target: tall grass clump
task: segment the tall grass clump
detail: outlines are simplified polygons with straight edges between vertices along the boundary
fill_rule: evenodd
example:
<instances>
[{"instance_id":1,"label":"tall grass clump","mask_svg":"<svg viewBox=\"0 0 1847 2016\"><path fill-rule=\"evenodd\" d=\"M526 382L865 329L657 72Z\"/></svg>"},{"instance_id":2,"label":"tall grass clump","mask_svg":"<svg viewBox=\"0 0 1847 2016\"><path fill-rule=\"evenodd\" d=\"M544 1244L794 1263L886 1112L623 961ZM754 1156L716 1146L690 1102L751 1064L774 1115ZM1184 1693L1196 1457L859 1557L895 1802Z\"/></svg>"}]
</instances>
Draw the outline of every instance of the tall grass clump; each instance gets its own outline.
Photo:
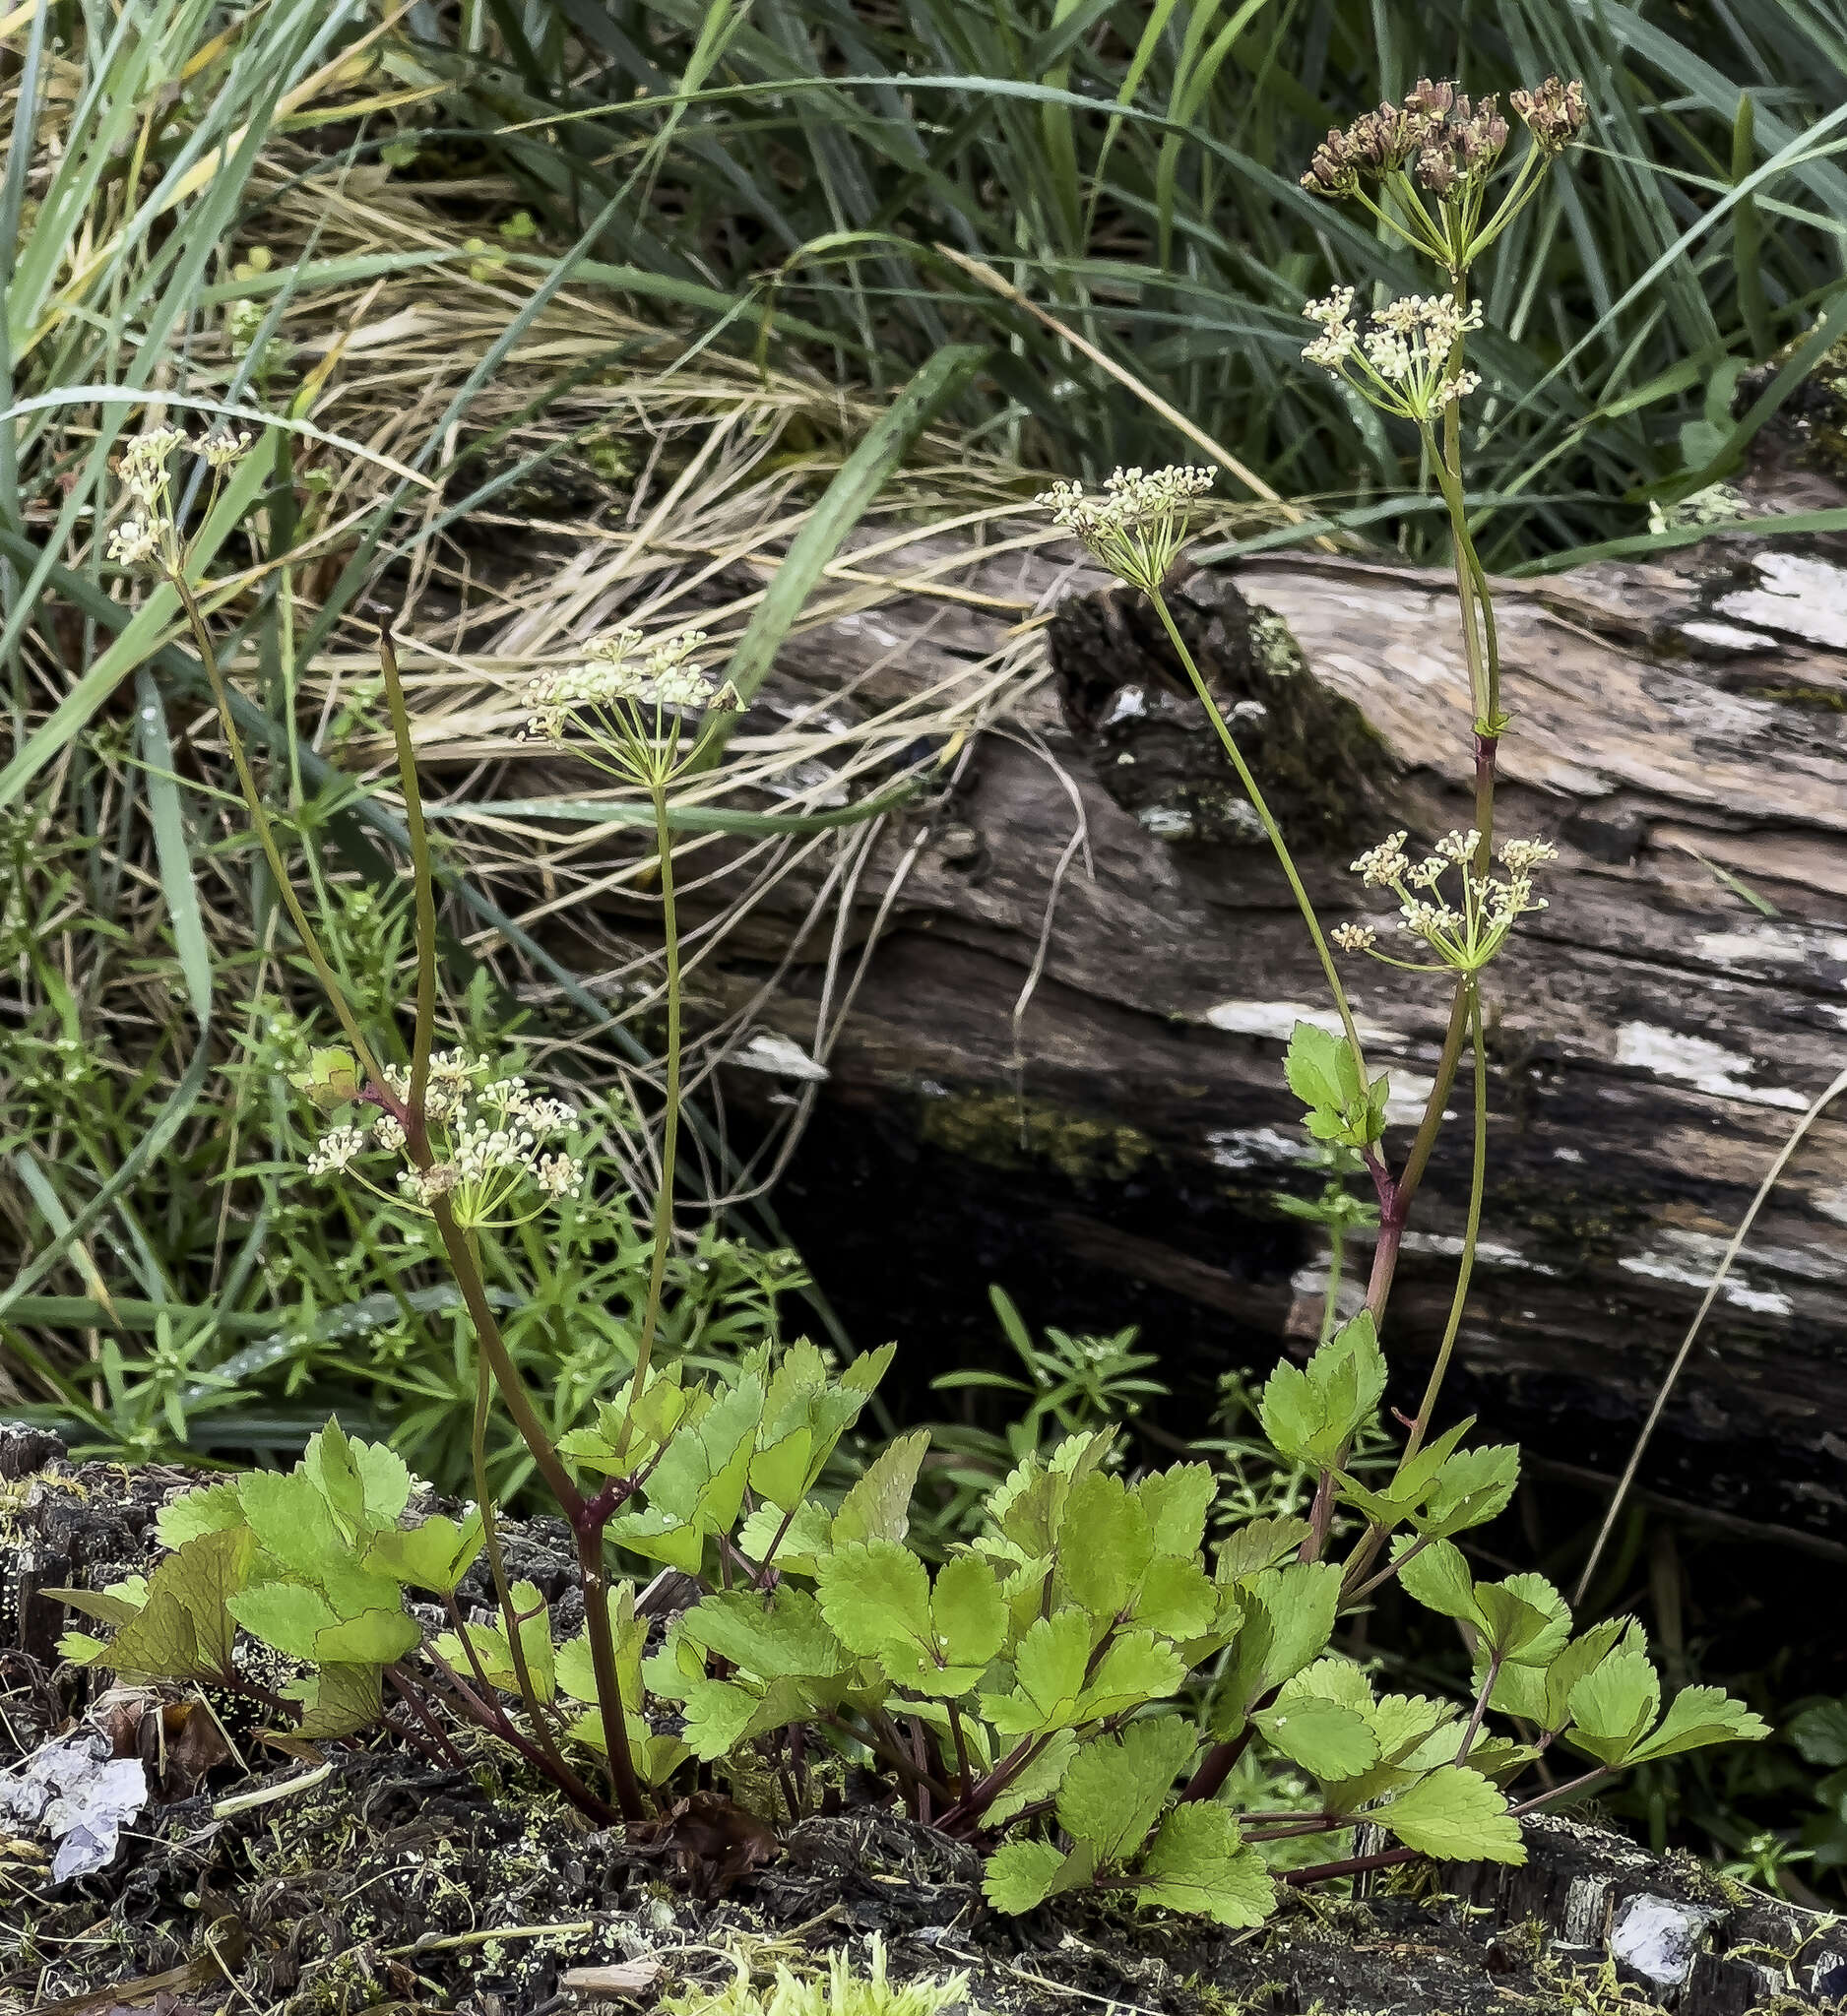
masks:
<instances>
[{"instance_id":1,"label":"tall grass clump","mask_svg":"<svg viewBox=\"0 0 1847 2016\"><path fill-rule=\"evenodd\" d=\"M1375 535L1433 554L1448 523L1433 481L1363 404L1294 369L1300 303L1334 283L1400 296L1418 282L1411 253L1364 217L1332 217L1298 185L1299 166L1322 138L1437 65L1468 90L1510 74L1582 76L1591 99L1586 146L1512 226L1484 277L1484 355L1497 390L1471 421L1472 501L1491 567L1641 530L1641 505L1719 478L1815 353L1732 418L1740 376L1814 329L1825 344L1842 326L1840 107L1847 93L1847 27L1829 9L1784 0L1751 8L1514 3L1206 0L1000 7L668 0L639 14L556 0L519 13L497 9L464 56L422 12L427 71L454 80L474 122L558 230L569 230L632 174L649 193L603 227L599 255L750 305L767 304L824 334L810 354L839 380L895 387L939 345L980 331L1006 346L954 410L971 436L1038 466L1091 472L1171 457L1178 413L1245 495L1316 499Z\"/></svg>"}]
</instances>

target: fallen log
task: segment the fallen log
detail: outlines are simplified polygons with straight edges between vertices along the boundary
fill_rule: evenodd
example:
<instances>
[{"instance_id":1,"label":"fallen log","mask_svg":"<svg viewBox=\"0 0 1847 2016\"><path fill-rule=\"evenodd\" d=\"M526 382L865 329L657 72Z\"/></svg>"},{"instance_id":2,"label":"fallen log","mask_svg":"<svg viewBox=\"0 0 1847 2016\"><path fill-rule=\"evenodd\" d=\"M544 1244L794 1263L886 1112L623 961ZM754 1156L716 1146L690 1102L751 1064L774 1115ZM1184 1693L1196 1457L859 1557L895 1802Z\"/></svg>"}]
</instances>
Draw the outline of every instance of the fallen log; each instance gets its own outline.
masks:
<instances>
[{"instance_id":1,"label":"fallen log","mask_svg":"<svg viewBox=\"0 0 1847 2016\"><path fill-rule=\"evenodd\" d=\"M1110 1306L1098 1284L1132 1282L1163 1348L1263 1358L1319 1317L1321 1237L1275 1201L1320 1189L1280 1065L1292 1024L1329 1003L1285 883L1148 611L1063 551L967 553L954 602L920 596L810 634L785 652L778 675L800 690L859 675L875 693L916 692L997 645L1005 616L1048 607L1051 670L960 769L954 790L886 838L856 891L860 929L889 901L881 944L823 1061L828 1078L781 1208L829 1292L883 1333L939 1334L955 1279L1000 1277L1051 1321ZM1500 591L1509 732L1502 745L1499 830L1556 842L1548 911L1526 920L1489 977L1491 1160L1485 1229L1460 1338L1456 1395L1555 1458L1612 1473L1622 1462L1733 1229L1790 1130L1847 1055L1847 553L1838 537L1710 537L1649 562L1612 560ZM1446 574L1294 554L1195 572L1176 604L1330 922L1368 908L1351 857L1397 826L1425 839L1470 823L1467 682ZM1824 1116L1803 1142L1731 1275L1667 1411L1645 1478L1698 1506L1819 1536L1847 1536L1847 1116ZM1451 1292L1468 1186L1467 1122L1447 1128L1415 1212L1387 1341L1407 1384L1435 1347ZM1448 1003L1442 984L1359 961L1353 982L1369 1049L1393 1080L1389 1144L1401 1155L1433 1071ZM821 968L796 962L766 1018L791 1045L813 1044ZM1843 491L1800 470L1758 473L1753 510L1839 504ZM773 1054L729 1081L745 1104L776 1097ZM1450 1104L1467 1115L1467 1067Z\"/></svg>"}]
</instances>

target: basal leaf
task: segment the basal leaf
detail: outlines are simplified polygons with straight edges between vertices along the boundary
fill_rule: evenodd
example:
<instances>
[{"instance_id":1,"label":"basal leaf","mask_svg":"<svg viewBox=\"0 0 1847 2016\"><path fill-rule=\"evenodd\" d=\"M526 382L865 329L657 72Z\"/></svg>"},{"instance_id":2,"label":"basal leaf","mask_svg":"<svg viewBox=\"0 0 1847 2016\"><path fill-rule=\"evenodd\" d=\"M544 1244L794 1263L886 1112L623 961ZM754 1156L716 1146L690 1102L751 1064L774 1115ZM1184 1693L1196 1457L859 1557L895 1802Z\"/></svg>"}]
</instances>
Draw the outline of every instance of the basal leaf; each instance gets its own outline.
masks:
<instances>
[{"instance_id":1,"label":"basal leaf","mask_svg":"<svg viewBox=\"0 0 1847 2016\"><path fill-rule=\"evenodd\" d=\"M1000 1828L1026 1806L1055 1796L1077 1747L1077 1738L1070 1730L1060 1730L1051 1736L1037 1754L987 1805L982 1815L984 1826L994 1829Z\"/></svg>"},{"instance_id":2,"label":"basal leaf","mask_svg":"<svg viewBox=\"0 0 1847 2016\"><path fill-rule=\"evenodd\" d=\"M320 1634L335 1627L341 1620L320 1592L302 1583L274 1581L256 1585L230 1597L227 1608L238 1624L269 1645L290 1657L314 1663Z\"/></svg>"},{"instance_id":3,"label":"basal leaf","mask_svg":"<svg viewBox=\"0 0 1847 2016\"><path fill-rule=\"evenodd\" d=\"M342 1663L285 1684L282 1693L304 1704L301 1721L293 1733L303 1737L329 1739L352 1734L375 1724L383 1715L381 1666Z\"/></svg>"},{"instance_id":4,"label":"basal leaf","mask_svg":"<svg viewBox=\"0 0 1847 2016\"><path fill-rule=\"evenodd\" d=\"M1212 1800L1177 1805L1167 1817L1142 1862L1142 1902L1208 1917L1226 1926L1257 1925L1275 1910L1276 1894L1273 1880L1260 1855L1242 1841L1236 1819L1227 1807Z\"/></svg>"},{"instance_id":5,"label":"basal leaf","mask_svg":"<svg viewBox=\"0 0 1847 2016\"><path fill-rule=\"evenodd\" d=\"M749 1590L708 1596L682 1614L678 1627L686 1638L763 1679L790 1676L830 1676L846 1670L852 1661L814 1597L785 1582L768 1598Z\"/></svg>"},{"instance_id":6,"label":"basal leaf","mask_svg":"<svg viewBox=\"0 0 1847 2016\"><path fill-rule=\"evenodd\" d=\"M324 1667L344 1664L388 1665L404 1657L423 1641L419 1622L401 1608L368 1610L356 1616L342 1619L315 1635L312 1658Z\"/></svg>"},{"instance_id":7,"label":"basal leaf","mask_svg":"<svg viewBox=\"0 0 1847 2016\"><path fill-rule=\"evenodd\" d=\"M1178 1654L1148 1631L1126 1631L1117 1636L1098 1663L1094 1676L1081 1695L1079 1721L1086 1722L1114 1716L1176 1693L1184 1679L1186 1669Z\"/></svg>"},{"instance_id":8,"label":"basal leaf","mask_svg":"<svg viewBox=\"0 0 1847 2016\"><path fill-rule=\"evenodd\" d=\"M813 1576L818 1560L829 1550L833 1515L817 1501L810 1498L797 1507L792 1519L775 1504L761 1505L746 1517L737 1535L737 1544L748 1559L761 1565L767 1562L785 1572Z\"/></svg>"},{"instance_id":9,"label":"basal leaf","mask_svg":"<svg viewBox=\"0 0 1847 2016\"><path fill-rule=\"evenodd\" d=\"M921 1467L929 1445L929 1430L916 1429L890 1442L844 1496L833 1521L832 1533L835 1545L858 1541L902 1542L908 1534L910 1505Z\"/></svg>"},{"instance_id":10,"label":"basal leaf","mask_svg":"<svg viewBox=\"0 0 1847 2016\"><path fill-rule=\"evenodd\" d=\"M1483 1776L1462 1766L1447 1764L1435 1770L1367 1816L1414 1850L1439 1858L1461 1860L1486 1859L1517 1864L1525 1860L1519 1823L1510 1815L1504 1796Z\"/></svg>"},{"instance_id":11,"label":"basal leaf","mask_svg":"<svg viewBox=\"0 0 1847 2016\"><path fill-rule=\"evenodd\" d=\"M238 1477L237 1488L246 1518L264 1551L286 1568L310 1581L318 1581L324 1572L353 1560L350 1544L337 1528L325 1494L301 1469L289 1473L252 1472Z\"/></svg>"},{"instance_id":12,"label":"basal leaf","mask_svg":"<svg viewBox=\"0 0 1847 2016\"><path fill-rule=\"evenodd\" d=\"M976 1554L953 1557L937 1573L930 1606L936 1640L944 1658L954 1667L983 1669L999 1653L1008 1633L1009 1613L992 1567Z\"/></svg>"},{"instance_id":13,"label":"basal leaf","mask_svg":"<svg viewBox=\"0 0 1847 2016\"><path fill-rule=\"evenodd\" d=\"M201 1486L163 1505L157 1516L156 1530L162 1546L175 1549L204 1533L235 1527L247 1523L237 1485L231 1481Z\"/></svg>"},{"instance_id":14,"label":"basal leaf","mask_svg":"<svg viewBox=\"0 0 1847 2016\"><path fill-rule=\"evenodd\" d=\"M1274 1748L1320 1780L1337 1781L1358 1776L1379 1760L1378 1744L1367 1718L1354 1709L1332 1700L1302 1696L1253 1713L1250 1718Z\"/></svg>"},{"instance_id":15,"label":"basal leaf","mask_svg":"<svg viewBox=\"0 0 1847 2016\"><path fill-rule=\"evenodd\" d=\"M442 1595L453 1594L483 1544L483 1520L478 1508L462 1524L444 1515L434 1515L413 1529L388 1528L372 1536L362 1562L367 1571L391 1577L395 1581Z\"/></svg>"},{"instance_id":16,"label":"basal leaf","mask_svg":"<svg viewBox=\"0 0 1847 2016\"><path fill-rule=\"evenodd\" d=\"M1004 1735L1025 1735L1067 1727L1079 1720L1077 1709L1092 1647L1091 1626L1085 1611L1069 1606L1036 1620L1023 1636L1014 1656L1017 1689L1010 1695L986 1694L982 1699L983 1712Z\"/></svg>"},{"instance_id":17,"label":"basal leaf","mask_svg":"<svg viewBox=\"0 0 1847 2016\"><path fill-rule=\"evenodd\" d=\"M1037 1907L1051 1895L1088 1880L1092 1870L1084 1865L1088 1858L1080 1852L1068 1857L1051 1843L1040 1841L1015 1841L1005 1844L987 1859L982 1883L988 1903L1003 1914L1020 1915Z\"/></svg>"},{"instance_id":18,"label":"basal leaf","mask_svg":"<svg viewBox=\"0 0 1847 2016\"><path fill-rule=\"evenodd\" d=\"M1189 1768L1198 1746L1193 1726L1182 1717L1173 1715L1132 1724L1119 1737L1102 1737L1079 1748L1065 1772L1055 1806L1060 1827L1093 1851L1099 1865L1126 1860L1138 1853L1173 1791L1177 1777Z\"/></svg>"},{"instance_id":19,"label":"basal leaf","mask_svg":"<svg viewBox=\"0 0 1847 2016\"><path fill-rule=\"evenodd\" d=\"M1236 1581L1276 1566L1297 1553L1302 1543L1312 1531L1307 1521L1292 1517L1265 1517L1246 1521L1220 1545L1215 1564L1215 1579L1221 1584Z\"/></svg>"},{"instance_id":20,"label":"basal leaf","mask_svg":"<svg viewBox=\"0 0 1847 2016\"><path fill-rule=\"evenodd\" d=\"M923 1651L932 1645L932 1624L927 1571L917 1555L895 1542L880 1540L842 1544L817 1565L816 1591L824 1617L844 1646L858 1654L874 1657L895 1642Z\"/></svg>"},{"instance_id":21,"label":"basal leaf","mask_svg":"<svg viewBox=\"0 0 1847 2016\"><path fill-rule=\"evenodd\" d=\"M1099 1624L1113 1618L1126 1606L1153 1555L1153 1539L1148 1516L1120 1480L1103 1471L1093 1471L1070 1485L1056 1531L1058 1585L1064 1595L1087 1609Z\"/></svg>"},{"instance_id":22,"label":"basal leaf","mask_svg":"<svg viewBox=\"0 0 1847 2016\"><path fill-rule=\"evenodd\" d=\"M256 1545L249 1529L237 1526L202 1534L159 1561L149 1577L147 1600L139 1611L121 1626L110 1645L108 1663L116 1671L223 1682L232 1676L233 1620L226 1604L243 1588Z\"/></svg>"},{"instance_id":23,"label":"basal leaf","mask_svg":"<svg viewBox=\"0 0 1847 2016\"><path fill-rule=\"evenodd\" d=\"M1201 1550L1206 1521L1219 1483L1209 1464L1187 1462L1145 1477L1135 1485L1133 1494L1146 1516L1156 1555L1189 1560Z\"/></svg>"},{"instance_id":24,"label":"basal leaf","mask_svg":"<svg viewBox=\"0 0 1847 2016\"><path fill-rule=\"evenodd\" d=\"M1157 1554L1148 1566L1128 1613L1133 1621L1176 1640L1190 1640L1211 1630L1219 1607L1220 1592L1195 1558Z\"/></svg>"}]
</instances>

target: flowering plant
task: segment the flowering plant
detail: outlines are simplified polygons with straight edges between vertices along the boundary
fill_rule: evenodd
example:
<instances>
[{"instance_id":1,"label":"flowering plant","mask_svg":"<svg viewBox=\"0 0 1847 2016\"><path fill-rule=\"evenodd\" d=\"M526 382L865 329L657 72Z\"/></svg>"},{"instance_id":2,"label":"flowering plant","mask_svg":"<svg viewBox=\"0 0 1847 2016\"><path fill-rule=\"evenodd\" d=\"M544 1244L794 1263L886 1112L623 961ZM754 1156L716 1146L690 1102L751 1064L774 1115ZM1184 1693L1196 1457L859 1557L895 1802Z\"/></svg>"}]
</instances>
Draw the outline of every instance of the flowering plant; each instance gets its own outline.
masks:
<instances>
[{"instance_id":1,"label":"flowering plant","mask_svg":"<svg viewBox=\"0 0 1847 2016\"><path fill-rule=\"evenodd\" d=\"M1173 618L1164 590L1210 478L1202 470L1118 471L1099 496L1062 482L1043 500L1057 521L1153 605L1280 860L1324 971L1341 1033L1304 1022L1290 1040L1286 1074L1332 1170L1366 1169L1377 1193L1377 1238L1365 1308L1341 1324L1332 1303L1306 1366L1279 1363L1262 1392L1260 1425L1272 1450L1315 1479L1308 1515L1242 1517L1207 1558L1217 1480L1202 1462L1126 1480L1111 1471L1108 1430L1028 1451L986 1499L984 1531L932 1571L906 1542L927 1430L892 1439L843 1494L822 1478L891 1362L891 1346L837 1368L810 1343L750 1352L722 1383L652 1361L672 1215L681 1031L672 793L717 749L739 695L701 668L702 634L619 632L583 662L533 683L528 729L647 793L658 859L668 974L664 1127L648 1307L632 1373L584 1425L554 1439L508 1354L482 1275L482 1235L527 1228L585 1183L567 1144L580 1116L483 1056L436 1046L435 898L408 711L389 633L380 642L416 899L416 992L410 1063L384 1062L331 971L278 851L194 591L167 482L180 436L159 429L130 451L112 559L162 575L186 607L260 845L348 1044L314 1052L297 1083L327 1120L308 1173L362 1184L434 1229L478 1342L475 1506L419 1517L404 1463L329 1423L293 1470L217 1481L162 1508L155 1570L109 1590L58 1592L112 1632L64 1640L69 1658L227 1688L330 1741L378 1724L455 1769L463 1724L496 1736L599 1822L670 1826L675 1791L729 1775L733 1827L762 1829L766 1765L790 1818L810 1809L815 1766L872 1774L921 1820L987 1852L986 1895L1008 1913L1083 1888L1248 1926L1276 1905L1265 1844L1372 1828L1393 1845L1286 1872L1299 1883L1425 1857L1520 1860L1519 1816L1632 1764L1763 1730L1740 1703L1695 1687L1663 1707L1639 1625L1613 1619L1577 1633L1565 1600L1537 1574L1478 1582L1453 1538L1498 1515L1516 1487L1517 1451L1463 1446L1468 1422L1431 1432L1479 1232L1487 1119L1480 980L1524 915L1552 848L1538 839L1492 844L1499 697L1492 600L1462 508L1458 410L1469 393L1467 268L1582 121L1582 94L1554 81L1513 100L1533 139L1497 211L1483 215L1508 131L1495 107L1427 83L1318 152L1310 186L1363 199L1444 265L1451 294L1385 305L1361 326L1348 288L1309 310L1322 329L1306 354L1418 432L1449 505L1475 707L1476 820L1414 862L1398 831L1354 863L1364 887L1390 892L1418 956L1399 960L1358 916L1325 932L1262 791ZM1468 1038L1474 1054L1475 1172L1460 1277L1438 1359L1391 1475L1351 1460L1357 1441L1378 1438L1388 1371L1379 1341L1406 1218ZM1383 1151L1388 1078L1370 1073L1335 951L1365 953L1454 985L1444 1056L1411 1155L1395 1169ZM541 1590L508 1577L479 1453L491 1389L497 1392L575 1539L582 1628L560 1638ZM1394 1576L1412 1599L1459 1623L1476 1667L1472 1704L1377 1693L1362 1667L1329 1651L1338 1618ZM1220 1794L1253 1743L1314 1782L1313 1810L1240 1816ZM632 1582L611 1581L611 1545L680 1578L658 1620ZM1520 1798L1513 1784L1559 1742L1588 1765ZM1326 1559L1339 1508L1365 1523L1345 1562ZM245 450L231 440L200 449L217 479ZM1191 1674L1209 1675L1202 1718L1176 1707Z\"/></svg>"}]
</instances>

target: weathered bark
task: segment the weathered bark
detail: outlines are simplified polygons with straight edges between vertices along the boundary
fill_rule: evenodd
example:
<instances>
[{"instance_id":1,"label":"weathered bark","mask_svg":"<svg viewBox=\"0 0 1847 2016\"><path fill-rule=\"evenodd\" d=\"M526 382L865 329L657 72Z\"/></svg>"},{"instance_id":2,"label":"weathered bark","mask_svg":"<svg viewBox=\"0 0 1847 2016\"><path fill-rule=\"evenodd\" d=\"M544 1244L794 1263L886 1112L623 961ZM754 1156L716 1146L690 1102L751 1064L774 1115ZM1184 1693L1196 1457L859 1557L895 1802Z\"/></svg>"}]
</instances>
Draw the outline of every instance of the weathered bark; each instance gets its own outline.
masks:
<instances>
[{"instance_id":1,"label":"weathered bark","mask_svg":"<svg viewBox=\"0 0 1847 2016\"><path fill-rule=\"evenodd\" d=\"M1622 1458L1733 1228L1791 1127L1847 1058L1847 577L1836 540L1732 540L1501 588L1499 613L1511 729L1502 742L1499 830L1557 842L1547 912L1526 921L1489 977L1491 1160L1484 1237L1461 1337L1458 1389L1561 1457L1611 1468ZM987 736L933 822L829 1065L821 1119L832 1158L860 1114L895 1155L946 1153L1000 1176L1036 1237L1083 1268L1133 1276L1260 1339L1302 1330L1317 1297L1314 1235L1276 1211L1275 1193L1318 1190L1280 1063L1291 1024L1329 1002L1288 890L1145 609L1057 553L978 562L955 578L965 589L1023 606L1064 593L1050 632L1056 677L1028 692L1008 732ZM1313 899L1331 920L1364 908L1352 853L1396 826L1425 838L1471 824L1467 685L1447 575L1294 555L1192 576L1177 600L1295 841ZM1815 1126L1756 1227L1676 1392L1650 1475L1677 1495L1818 1534L1847 1532L1840 1422L1847 1399L1847 1112ZM811 635L785 655L782 676L821 685L877 662L877 690L924 690L956 661L995 649L1005 618L919 599ZM1433 1350L1450 1294L1468 1178L1466 1066L1443 1140L1416 1209L1386 1341L1408 1369ZM1357 961L1352 983L1374 1065L1392 1074L1390 1149L1404 1154L1449 1009L1445 985ZM798 1043L813 1034L812 968L786 986L772 1020ZM1840 501L1816 479L1787 476L1758 494L1780 508ZM876 1208L866 1233L891 1263L908 1250ZM880 854L886 871L918 834L916 822ZM859 891L867 919L884 890L875 872ZM734 1072L740 1097L771 1082Z\"/></svg>"}]
</instances>

